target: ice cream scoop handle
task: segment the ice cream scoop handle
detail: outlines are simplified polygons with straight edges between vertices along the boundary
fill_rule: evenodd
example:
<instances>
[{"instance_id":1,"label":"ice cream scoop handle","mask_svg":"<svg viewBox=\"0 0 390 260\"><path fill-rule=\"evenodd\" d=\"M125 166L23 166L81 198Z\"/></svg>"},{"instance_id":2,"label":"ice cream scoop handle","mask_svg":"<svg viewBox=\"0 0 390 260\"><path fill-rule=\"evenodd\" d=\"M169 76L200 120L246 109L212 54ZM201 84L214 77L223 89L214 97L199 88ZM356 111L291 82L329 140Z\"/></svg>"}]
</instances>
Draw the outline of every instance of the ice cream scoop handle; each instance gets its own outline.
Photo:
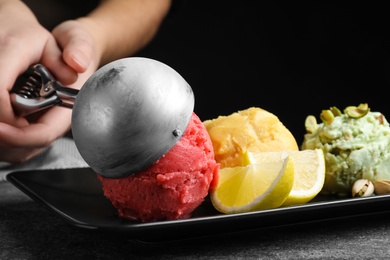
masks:
<instances>
[{"instance_id":1,"label":"ice cream scoop handle","mask_svg":"<svg viewBox=\"0 0 390 260\"><path fill-rule=\"evenodd\" d=\"M57 95L61 101L60 106L69 108L73 108L74 102L79 92L79 90L70 88L64 87L57 82L55 82L54 85L55 90Z\"/></svg>"}]
</instances>

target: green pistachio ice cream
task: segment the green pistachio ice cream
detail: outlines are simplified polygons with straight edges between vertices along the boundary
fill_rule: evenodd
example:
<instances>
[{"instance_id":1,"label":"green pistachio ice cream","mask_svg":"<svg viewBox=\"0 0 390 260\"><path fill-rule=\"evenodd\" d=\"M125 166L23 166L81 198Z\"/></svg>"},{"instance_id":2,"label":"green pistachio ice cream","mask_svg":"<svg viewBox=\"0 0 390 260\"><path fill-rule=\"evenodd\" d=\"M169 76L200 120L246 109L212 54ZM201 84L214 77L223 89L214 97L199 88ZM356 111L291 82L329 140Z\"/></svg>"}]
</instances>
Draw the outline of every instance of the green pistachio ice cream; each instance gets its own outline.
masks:
<instances>
[{"instance_id":1,"label":"green pistachio ice cream","mask_svg":"<svg viewBox=\"0 0 390 260\"><path fill-rule=\"evenodd\" d=\"M373 181L383 179L390 179L390 129L389 124L382 113L370 111L366 104L362 104L358 107L348 107L341 113L338 109L334 107L329 110L323 110L321 114L322 123L318 124L314 116L308 116L305 123L307 132L301 147L303 149L310 149L321 148L324 153L326 164L326 170L325 183L321 193L324 194L335 194L343 196L351 194L352 185L358 179L367 179ZM348 109L353 109L353 112L349 112Z\"/></svg>"}]
</instances>

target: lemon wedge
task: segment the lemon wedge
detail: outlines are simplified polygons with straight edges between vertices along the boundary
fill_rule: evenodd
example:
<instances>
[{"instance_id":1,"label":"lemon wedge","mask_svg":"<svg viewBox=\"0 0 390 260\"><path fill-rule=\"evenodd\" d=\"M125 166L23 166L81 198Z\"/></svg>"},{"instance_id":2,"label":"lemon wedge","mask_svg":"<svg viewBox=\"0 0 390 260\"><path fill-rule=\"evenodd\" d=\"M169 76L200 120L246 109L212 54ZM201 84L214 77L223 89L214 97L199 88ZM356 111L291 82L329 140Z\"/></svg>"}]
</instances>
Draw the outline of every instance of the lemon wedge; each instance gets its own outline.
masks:
<instances>
[{"instance_id":1,"label":"lemon wedge","mask_svg":"<svg viewBox=\"0 0 390 260\"><path fill-rule=\"evenodd\" d=\"M294 165L290 156L286 153L280 155L278 159L270 162L258 162L254 163L250 160L247 165L232 167L227 167L220 169L219 176L219 180L216 189L210 192L210 197L213 205L219 211L226 214L239 213L251 211L275 208L281 206L290 193L294 180Z\"/></svg>"},{"instance_id":2,"label":"lemon wedge","mask_svg":"<svg viewBox=\"0 0 390 260\"><path fill-rule=\"evenodd\" d=\"M295 172L294 182L293 187L289 195L283 204L283 206L286 206L306 203L313 199L321 190L323 187L325 179L325 160L324 155L322 149L316 149L312 150L292 151L289 153L293 160Z\"/></svg>"},{"instance_id":3,"label":"lemon wedge","mask_svg":"<svg viewBox=\"0 0 390 260\"><path fill-rule=\"evenodd\" d=\"M280 156L286 153L291 157L294 165L294 181L292 189L290 193L282 205L283 206L288 206L306 203L313 199L321 190L324 184L325 178L325 161L322 149L308 149L298 151L292 150L280 152L247 152L243 158L243 164L270 162L279 160Z\"/></svg>"}]
</instances>

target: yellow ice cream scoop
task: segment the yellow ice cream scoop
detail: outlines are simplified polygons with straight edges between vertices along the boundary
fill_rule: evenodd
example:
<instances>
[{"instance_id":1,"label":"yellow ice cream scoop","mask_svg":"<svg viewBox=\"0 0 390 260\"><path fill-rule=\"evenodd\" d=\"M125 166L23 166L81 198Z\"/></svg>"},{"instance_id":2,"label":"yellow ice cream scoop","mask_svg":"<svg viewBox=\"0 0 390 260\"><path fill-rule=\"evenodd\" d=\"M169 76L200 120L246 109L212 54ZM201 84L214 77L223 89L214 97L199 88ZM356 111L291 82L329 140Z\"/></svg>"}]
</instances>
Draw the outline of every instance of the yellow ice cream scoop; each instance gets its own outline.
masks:
<instances>
[{"instance_id":1,"label":"yellow ice cream scoop","mask_svg":"<svg viewBox=\"0 0 390 260\"><path fill-rule=\"evenodd\" d=\"M229 167L240 166L242 161L245 156L247 151L254 152L264 152L290 150L298 150L298 145L295 138L289 130L279 119L276 115L268 111L258 107L250 107L246 109L238 111L226 116L220 116L214 119L204 121L204 124L210 136L212 141L217 162L220 163L222 168Z\"/></svg>"}]
</instances>

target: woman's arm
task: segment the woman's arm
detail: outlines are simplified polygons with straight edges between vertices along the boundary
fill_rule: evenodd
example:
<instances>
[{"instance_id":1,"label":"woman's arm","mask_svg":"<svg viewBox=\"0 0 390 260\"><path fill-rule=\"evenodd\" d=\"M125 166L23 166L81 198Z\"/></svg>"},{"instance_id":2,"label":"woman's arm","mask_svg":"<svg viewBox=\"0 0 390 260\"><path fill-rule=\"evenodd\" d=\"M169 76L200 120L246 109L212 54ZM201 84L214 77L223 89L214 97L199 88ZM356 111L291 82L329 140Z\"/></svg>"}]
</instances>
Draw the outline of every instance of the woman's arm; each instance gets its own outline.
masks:
<instances>
[{"instance_id":1,"label":"woman's arm","mask_svg":"<svg viewBox=\"0 0 390 260\"><path fill-rule=\"evenodd\" d=\"M118 58L131 55L133 54L150 42L157 32L162 22L169 10L171 4L171 0L106 0L101 2L101 5L84 18L80 18L79 21L85 24L93 34L95 41L99 43L97 51L101 54L101 59L100 64L104 64Z\"/></svg>"},{"instance_id":2,"label":"woman's arm","mask_svg":"<svg viewBox=\"0 0 390 260\"><path fill-rule=\"evenodd\" d=\"M53 33L63 50L63 58L67 64L79 72L84 72L87 68L91 61L96 67L117 59L132 55L148 44L157 32L171 5L171 0L103 0L98 7L86 16L78 18L74 21L67 21L54 28ZM89 32L93 46L88 46L87 41L71 41L70 33L74 33L72 26L72 22L76 22ZM78 61L76 54L79 54Z\"/></svg>"}]
</instances>

